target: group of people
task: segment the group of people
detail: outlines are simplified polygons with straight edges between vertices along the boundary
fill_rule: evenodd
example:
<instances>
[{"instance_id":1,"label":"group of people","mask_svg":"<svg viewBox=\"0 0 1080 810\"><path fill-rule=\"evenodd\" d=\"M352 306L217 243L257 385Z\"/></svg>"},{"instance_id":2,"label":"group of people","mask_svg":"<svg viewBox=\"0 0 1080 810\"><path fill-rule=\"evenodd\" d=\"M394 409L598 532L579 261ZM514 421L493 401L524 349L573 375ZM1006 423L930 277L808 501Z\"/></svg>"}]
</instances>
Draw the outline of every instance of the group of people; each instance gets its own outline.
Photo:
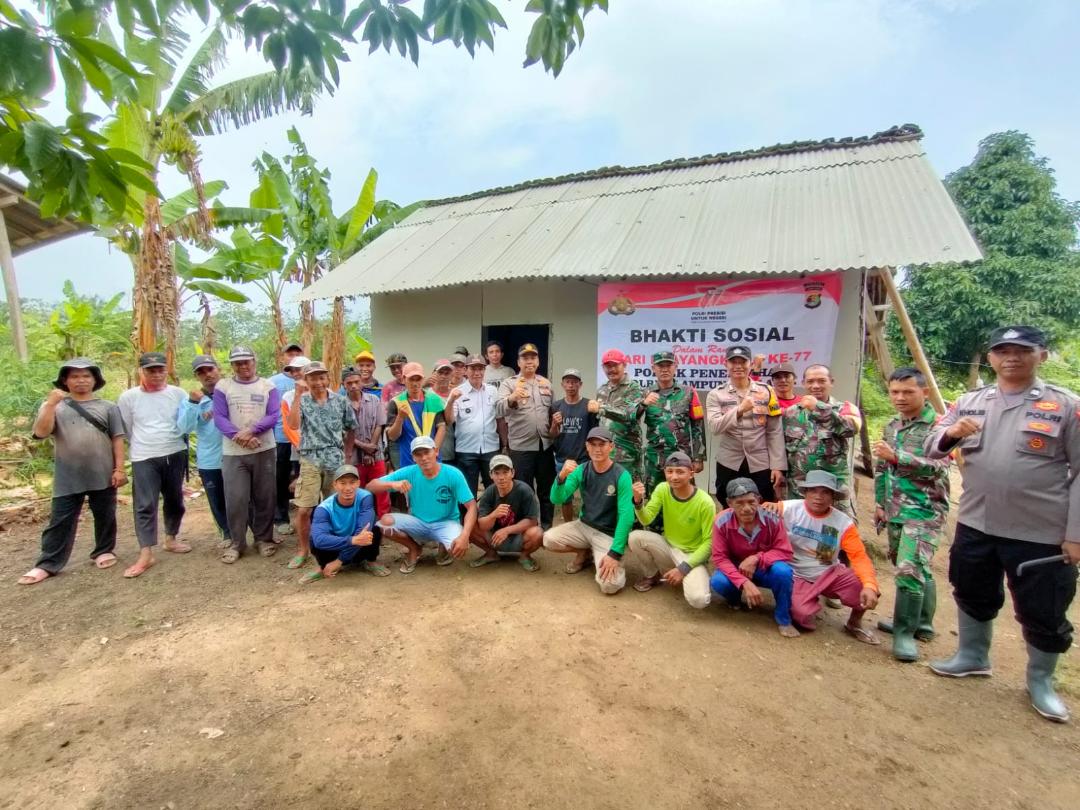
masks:
<instances>
[{"instance_id":1,"label":"group of people","mask_svg":"<svg viewBox=\"0 0 1080 810\"><path fill-rule=\"evenodd\" d=\"M600 358L606 379L593 398L582 397L582 373L568 368L561 377L562 398L539 370L539 352L530 342L519 347L517 372L502 363L502 347L492 342L481 357L460 346L430 372L396 352L386 361L393 380L379 384L374 355L362 351L338 381L296 345L285 346L283 371L267 380L258 375L253 351L237 346L228 354L232 375L225 378L213 357L197 356L191 366L200 386L188 392L166 383L164 355L142 354L140 386L124 391L115 406L93 395L105 384L99 366L84 358L66 362L32 426L35 437L55 439L54 499L38 562L19 582L32 585L60 572L71 554L81 505L88 498L95 521L94 565L102 569L116 564L116 489L126 483L124 441L131 461L138 558L123 574L137 578L155 564L160 500L167 552L187 553L192 547L179 539L191 436L195 437L196 465L222 538L221 561L232 565L246 553L249 529L258 554L272 556L289 533L297 536L290 569L315 563L302 582L334 577L347 565L388 577L378 558L384 538L402 547L401 574L414 573L425 545L434 544L437 565L451 565L477 546L476 569L515 555L526 572L539 571L538 549L569 555L568 574L593 568L600 592L613 595L625 587L628 554L644 573L633 588L680 587L688 604L702 610L716 597L736 608L756 609L770 590L779 634L790 639L814 627L824 599L851 609L843 629L860 642L881 643L862 618L879 603L880 588L851 506L852 440L862 425L858 407L832 397L833 375L824 364L805 368L798 391L795 367L781 363L764 379L760 361L743 345L726 349L727 382L708 392L703 408L695 389L678 382L676 355L666 350L652 355L652 381L645 387L628 376L626 355L611 349ZM936 590L931 564L949 513L949 460L961 451L965 482L949 577L960 610L959 651L950 659L930 663L934 673L956 677L990 674L989 650L992 622L1003 603L1002 579L1007 578L1029 650L1028 691L1040 715L1064 722L1069 713L1051 683L1057 660L1073 638L1065 613L1074 595L1080 551L1080 491L1073 462L1080 463L1080 398L1036 378L1047 344L1040 330L1020 326L995 330L988 351L998 382L964 396L940 419L928 401L926 378L915 368L899 368L888 381L895 414L875 447L875 528L888 534L888 554L897 574L892 622L879 622L900 662L918 660L918 641L933 639ZM717 501L695 484L706 461L705 433L713 436ZM563 522L553 526L554 506L561 506Z\"/></svg>"}]
</instances>

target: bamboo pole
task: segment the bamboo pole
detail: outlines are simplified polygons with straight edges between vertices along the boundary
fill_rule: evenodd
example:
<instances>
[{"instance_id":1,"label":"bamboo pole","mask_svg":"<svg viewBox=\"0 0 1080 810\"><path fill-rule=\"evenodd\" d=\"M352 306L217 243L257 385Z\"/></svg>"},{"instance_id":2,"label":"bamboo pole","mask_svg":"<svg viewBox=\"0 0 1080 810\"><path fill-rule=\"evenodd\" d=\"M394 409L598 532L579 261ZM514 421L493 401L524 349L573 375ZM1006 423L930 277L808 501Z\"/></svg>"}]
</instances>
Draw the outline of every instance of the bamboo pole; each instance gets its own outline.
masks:
<instances>
[{"instance_id":1,"label":"bamboo pole","mask_svg":"<svg viewBox=\"0 0 1080 810\"><path fill-rule=\"evenodd\" d=\"M0 204L0 268L2 268L3 282L9 310L12 338L18 358L21 362L27 362L29 358L28 349L11 247L7 232L6 223L3 213L3 206Z\"/></svg>"},{"instance_id":2,"label":"bamboo pole","mask_svg":"<svg viewBox=\"0 0 1080 810\"><path fill-rule=\"evenodd\" d=\"M878 273L881 278L894 311L898 319L910 353L917 367L925 376L930 396L930 400L936 411L943 415L946 409L944 401L907 310L893 278L891 268L879 268Z\"/></svg>"}]
</instances>

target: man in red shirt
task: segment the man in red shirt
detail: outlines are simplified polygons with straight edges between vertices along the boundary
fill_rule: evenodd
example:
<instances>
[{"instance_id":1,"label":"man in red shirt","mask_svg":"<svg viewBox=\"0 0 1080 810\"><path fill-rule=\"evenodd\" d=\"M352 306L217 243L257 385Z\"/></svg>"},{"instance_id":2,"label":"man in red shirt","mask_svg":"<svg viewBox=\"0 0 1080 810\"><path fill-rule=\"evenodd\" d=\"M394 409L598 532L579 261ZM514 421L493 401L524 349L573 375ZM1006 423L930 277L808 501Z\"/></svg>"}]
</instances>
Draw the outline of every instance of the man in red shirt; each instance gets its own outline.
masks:
<instances>
[{"instance_id":1,"label":"man in red shirt","mask_svg":"<svg viewBox=\"0 0 1080 810\"><path fill-rule=\"evenodd\" d=\"M785 410L800 401L800 396L795 393L796 374L794 365L788 362L778 365L771 373L771 383L781 407Z\"/></svg>"}]
</instances>

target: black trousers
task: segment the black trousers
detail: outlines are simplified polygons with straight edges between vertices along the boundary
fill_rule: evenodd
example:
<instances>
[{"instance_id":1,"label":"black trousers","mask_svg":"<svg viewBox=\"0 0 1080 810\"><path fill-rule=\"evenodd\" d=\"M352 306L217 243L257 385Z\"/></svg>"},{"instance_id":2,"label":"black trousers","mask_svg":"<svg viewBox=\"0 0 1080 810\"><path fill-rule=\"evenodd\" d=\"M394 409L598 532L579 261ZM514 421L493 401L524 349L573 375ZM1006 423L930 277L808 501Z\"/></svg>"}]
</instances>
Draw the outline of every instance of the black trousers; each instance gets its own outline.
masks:
<instances>
[{"instance_id":1,"label":"black trousers","mask_svg":"<svg viewBox=\"0 0 1080 810\"><path fill-rule=\"evenodd\" d=\"M489 468L491 458L496 455L495 451L484 453L456 453L456 466L464 475L471 492L476 493L478 486L478 480L482 480L485 489L492 484L492 480Z\"/></svg>"},{"instance_id":2,"label":"black trousers","mask_svg":"<svg viewBox=\"0 0 1080 810\"><path fill-rule=\"evenodd\" d=\"M510 456L514 464L514 478L524 482L535 489L540 505L540 524L545 530L551 527L554 513L554 509L550 498L551 490L555 477L554 454L551 448L528 451L510 450Z\"/></svg>"},{"instance_id":3,"label":"black trousers","mask_svg":"<svg viewBox=\"0 0 1080 810\"><path fill-rule=\"evenodd\" d=\"M727 508L726 488L728 483L735 478L743 477L750 478L757 486L764 502L775 502L776 494L771 481L771 470L767 468L754 473L749 472L748 463L745 458L737 471L716 463L715 490L717 498L723 506Z\"/></svg>"},{"instance_id":4,"label":"black trousers","mask_svg":"<svg viewBox=\"0 0 1080 810\"><path fill-rule=\"evenodd\" d=\"M76 537L79 518L84 500L88 499L89 507L94 519L95 546L90 556L92 560L106 553L112 553L115 549L117 533L116 508L116 488L109 488L54 497L51 503L51 514L49 523L43 531L41 541L41 553L35 566L55 575L64 568L70 557Z\"/></svg>"},{"instance_id":5,"label":"black trousers","mask_svg":"<svg viewBox=\"0 0 1080 810\"><path fill-rule=\"evenodd\" d=\"M371 545L365 546L350 547L348 555L339 550L320 549L312 543L311 550L319 567L323 567L329 563L340 558L347 558L346 565L358 565L364 562L376 562L380 552L382 536L381 528L377 524L372 528L373 538Z\"/></svg>"},{"instance_id":6,"label":"black trousers","mask_svg":"<svg viewBox=\"0 0 1080 810\"><path fill-rule=\"evenodd\" d=\"M289 505L290 499L289 486L293 478L297 477L299 472L299 464L291 462L292 446L290 442L276 443L275 494L275 512L274 523L279 524L289 523Z\"/></svg>"},{"instance_id":7,"label":"black trousers","mask_svg":"<svg viewBox=\"0 0 1080 810\"><path fill-rule=\"evenodd\" d=\"M1064 653L1071 647L1073 627L1067 618L1067 611L1076 593L1077 567L1057 562L1028 568L1018 577L1015 570L1020 563L1061 553L1058 546L993 536L958 523L950 553L949 580L954 589L954 597L959 608L978 621L989 621L995 618L1004 603L1003 579L1007 581L1013 600L1016 619L1021 626L1025 640L1038 650L1049 653Z\"/></svg>"},{"instance_id":8,"label":"black trousers","mask_svg":"<svg viewBox=\"0 0 1080 810\"><path fill-rule=\"evenodd\" d=\"M158 501L161 500L166 534L174 536L178 533L185 510L182 488L186 476L188 460L188 449L173 454L132 462L133 480L133 507L136 535L140 548L150 547L158 544Z\"/></svg>"},{"instance_id":9,"label":"black trousers","mask_svg":"<svg viewBox=\"0 0 1080 810\"><path fill-rule=\"evenodd\" d=\"M230 531L228 523L222 469L198 469L206 495L208 504L216 524L223 534L224 539L230 539Z\"/></svg>"}]
</instances>

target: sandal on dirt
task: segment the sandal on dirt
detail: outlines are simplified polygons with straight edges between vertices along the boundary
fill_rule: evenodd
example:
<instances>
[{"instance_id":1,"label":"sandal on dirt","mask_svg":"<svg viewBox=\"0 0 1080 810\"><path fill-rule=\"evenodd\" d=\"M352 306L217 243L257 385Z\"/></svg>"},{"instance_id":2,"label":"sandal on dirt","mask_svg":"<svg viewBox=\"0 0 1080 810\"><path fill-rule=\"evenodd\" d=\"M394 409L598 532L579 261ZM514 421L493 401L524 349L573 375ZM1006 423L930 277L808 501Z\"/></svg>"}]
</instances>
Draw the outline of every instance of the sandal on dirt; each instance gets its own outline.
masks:
<instances>
[{"instance_id":1,"label":"sandal on dirt","mask_svg":"<svg viewBox=\"0 0 1080 810\"><path fill-rule=\"evenodd\" d=\"M874 634L862 627L852 627L846 624L843 627L845 633L850 635L860 642L872 645L880 645L881 641Z\"/></svg>"},{"instance_id":2,"label":"sandal on dirt","mask_svg":"<svg viewBox=\"0 0 1080 810\"><path fill-rule=\"evenodd\" d=\"M236 549L231 547L224 550L221 556L221 562L228 564L235 563L240 557L240 552Z\"/></svg>"},{"instance_id":3,"label":"sandal on dirt","mask_svg":"<svg viewBox=\"0 0 1080 810\"><path fill-rule=\"evenodd\" d=\"M399 567L399 571L403 574L410 574L414 572L416 568L418 560L410 560L407 558L404 559Z\"/></svg>"},{"instance_id":4,"label":"sandal on dirt","mask_svg":"<svg viewBox=\"0 0 1080 810\"><path fill-rule=\"evenodd\" d=\"M231 538L226 537L222 537L218 543L218 548L223 550L232 547L232 542Z\"/></svg>"},{"instance_id":5,"label":"sandal on dirt","mask_svg":"<svg viewBox=\"0 0 1080 810\"><path fill-rule=\"evenodd\" d=\"M98 569L106 569L115 565L118 561L117 557L113 554L108 552L100 555L92 561Z\"/></svg>"},{"instance_id":6,"label":"sandal on dirt","mask_svg":"<svg viewBox=\"0 0 1080 810\"><path fill-rule=\"evenodd\" d=\"M276 553L278 546L272 543L264 542L259 545L259 554L265 558L268 558L272 556Z\"/></svg>"},{"instance_id":7,"label":"sandal on dirt","mask_svg":"<svg viewBox=\"0 0 1080 810\"><path fill-rule=\"evenodd\" d=\"M289 569L298 569L303 567L310 559L310 555L294 555L289 561L286 567Z\"/></svg>"},{"instance_id":8,"label":"sandal on dirt","mask_svg":"<svg viewBox=\"0 0 1080 810\"><path fill-rule=\"evenodd\" d=\"M140 576L156 563L156 561L152 559L147 562L137 562L125 570L123 576L126 578L135 578Z\"/></svg>"},{"instance_id":9,"label":"sandal on dirt","mask_svg":"<svg viewBox=\"0 0 1080 810\"><path fill-rule=\"evenodd\" d=\"M18 584L23 585L31 585L39 583L53 575L49 572L41 568L35 567L29 571L18 579Z\"/></svg>"},{"instance_id":10,"label":"sandal on dirt","mask_svg":"<svg viewBox=\"0 0 1080 810\"><path fill-rule=\"evenodd\" d=\"M580 564L577 560L573 560L565 566L565 571L568 574L575 574L580 572L594 563L590 557L586 557Z\"/></svg>"},{"instance_id":11,"label":"sandal on dirt","mask_svg":"<svg viewBox=\"0 0 1080 810\"><path fill-rule=\"evenodd\" d=\"M436 556L436 564L440 566L446 566L454 564L454 559L447 549L440 546Z\"/></svg>"},{"instance_id":12,"label":"sandal on dirt","mask_svg":"<svg viewBox=\"0 0 1080 810\"><path fill-rule=\"evenodd\" d=\"M634 590L638 592L648 592L659 584L660 580L660 576L659 574L649 577L645 577L637 581L633 586Z\"/></svg>"},{"instance_id":13,"label":"sandal on dirt","mask_svg":"<svg viewBox=\"0 0 1080 810\"><path fill-rule=\"evenodd\" d=\"M181 554L192 552L192 547L187 543L179 541L173 541L175 542L163 545L164 550L172 553Z\"/></svg>"},{"instance_id":14,"label":"sandal on dirt","mask_svg":"<svg viewBox=\"0 0 1080 810\"><path fill-rule=\"evenodd\" d=\"M309 584L324 579L324 576L320 570L314 570L306 573L299 579L299 584Z\"/></svg>"},{"instance_id":15,"label":"sandal on dirt","mask_svg":"<svg viewBox=\"0 0 1080 810\"><path fill-rule=\"evenodd\" d=\"M501 560L497 555L493 557L489 557L485 555L473 560L469 562L469 567L475 568L479 568L490 564L499 562Z\"/></svg>"},{"instance_id":16,"label":"sandal on dirt","mask_svg":"<svg viewBox=\"0 0 1080 810\"><path fill-rule=\"evenodd\" d=\"M519 563L525 571L532 573L539 571L540 569L539 563L535 560L531 558L523 558L519 558Z\"/></svg>"},{"instance_id":17,"label":"sandal on dirt","mask_svg":"<svg viewBox=\"0 0 1080 810\"><path fill-rule=\"evenodd\" d=\"M375 562L365 561L362 566L363 570L377 577L384 577L389 576L391 572L387 567Z\"/></svg>"}]
</instances>

